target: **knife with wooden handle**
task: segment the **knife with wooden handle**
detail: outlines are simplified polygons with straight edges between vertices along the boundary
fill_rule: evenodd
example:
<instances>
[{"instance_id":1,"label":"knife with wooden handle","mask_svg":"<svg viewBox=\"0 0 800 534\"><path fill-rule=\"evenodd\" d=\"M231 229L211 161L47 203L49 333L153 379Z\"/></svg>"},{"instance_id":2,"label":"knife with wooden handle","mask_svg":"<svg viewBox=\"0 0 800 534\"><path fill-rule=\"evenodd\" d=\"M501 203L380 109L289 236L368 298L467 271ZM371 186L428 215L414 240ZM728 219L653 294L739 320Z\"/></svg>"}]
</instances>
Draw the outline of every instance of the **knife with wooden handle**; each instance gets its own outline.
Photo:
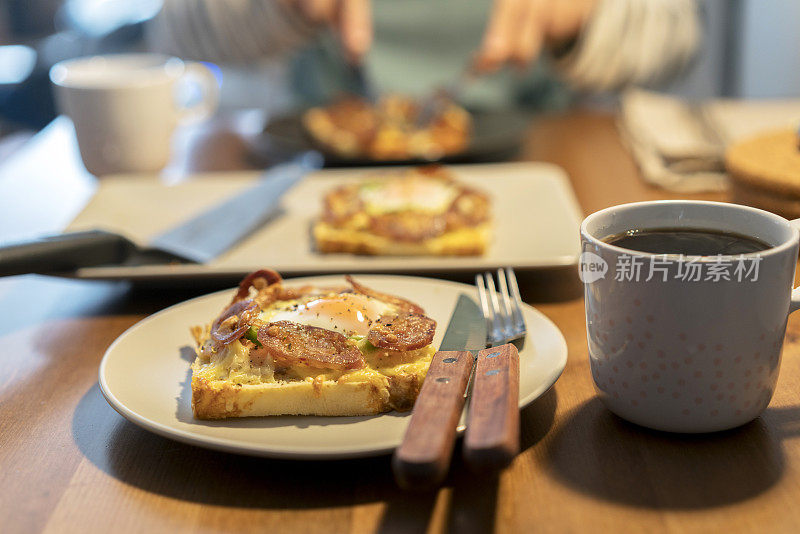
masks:
<instances>
[{"instance_id":1,"label":"knife with wooden handle","mask_svg":"<svg viewBox=\"0 0 800 534\"><path fill-rule=\"evenodd\" d=\"M516 347L511 343L479 351L476 361L467 421L467 427L463 447L463 455L466 462L473 470L480 472L498 470L508 465L519 452L519 356Z\"/></svg>"},{"instance_id":2,"label":"knife with wooden handle","mask_svg":"<svg viewBox=\"0 0 800 534\"><path fill-rule=\"evenodd\" d=\"M465 401L465 393L475 358L469 350L476 351L485 346L486 326L480 309L474 301L462 294L459 298L449 322L439 350L433 357L401 445L395 452L392 465L398 484L405 489L423 489L433 487L441 483L447 473L456 437L457 428Z\"/></svg>"}]
</instances>

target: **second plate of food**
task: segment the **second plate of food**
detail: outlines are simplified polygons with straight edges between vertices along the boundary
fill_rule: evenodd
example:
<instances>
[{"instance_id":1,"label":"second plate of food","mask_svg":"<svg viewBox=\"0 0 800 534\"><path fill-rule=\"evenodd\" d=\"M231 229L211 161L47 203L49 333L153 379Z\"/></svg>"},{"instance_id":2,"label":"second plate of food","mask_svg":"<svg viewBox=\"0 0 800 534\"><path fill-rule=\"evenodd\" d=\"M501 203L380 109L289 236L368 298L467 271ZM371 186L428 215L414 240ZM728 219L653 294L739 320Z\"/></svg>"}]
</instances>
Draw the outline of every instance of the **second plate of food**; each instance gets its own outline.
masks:
<instances>
[{"instance_id":1,"label":"second plate of food","mask_svg":"<svg viewBox=\"0 0 800 534\"><path fill-rule=\"evenodd\" d=\"M390 452L399 445L409 419L409 412L389 412L378 415L353 417L291 416L255 417L208 420L197 420L192 412L191 363L195 358L195 343L189 327L207 324L226 307L235 291L227 290L190 300L157 313L135 325L118 338L107 351L100 366L99 379L102 391L109 403L122 415L134 423L163 436L199 446L231 452L261 456L301 459L332 459L376 455ZM525 305L522 310L529 334L520 353L520 381L519 404L521 408L532 402L553 385L565 367L567 356L566 344L562 334L552 322L532 307ZM384 293L399 295L422 306L426 314L438 323L432 346L438 347L456 303L461 295L474 296L474 287L453 282L405 276L364 275L356 277L358 281ZM342 276L325 276L286 280L286 287L315 286L341 286L345 282Z\"/></svg>"},{"instance_id":2,"label":"second plate of food","mask_svg":"<svg viewBox=\"0 0 800 534\"><path fill-rule=\"evenodd\" d=\"M488 111L468 110L442 95L432 97L421 102L406 95L388 94L373 102L354 95L343 96L324 106L312 108L296 114L272 119L267 125L263 136L254 138L251 143L254 151L268 157L276 152L294 151L314 148L324 153L327 166L343 166L429 163L434 162L485 162L506 160L515 153L530 119L517 111Z\"/></svg>"},{"instance_id":3,"label":"second plate of food","mask_svg":"<svg viewBox=\"0 0 800 534\"><path fill-rule=\"evenodd\" d=\"M208 264L107 265L80 269L71 275L91 279L128 279L148 282L211 279L232 281L266 264L286 275L365 272L402 273L470 273L508 265L520 271L576 265L580 253L579 230L582 215L564 170L548 163L514 163L439 167L431 173L398 168L322 170L309 176L282 197L282 210L262 227ZM259 176L255 172L202 174L170 187L149 176L105 177L92 200L67 229L74 231L101 228L120 233L144 247L155 236L251 185Z\"/></svg>"}]
</instances>

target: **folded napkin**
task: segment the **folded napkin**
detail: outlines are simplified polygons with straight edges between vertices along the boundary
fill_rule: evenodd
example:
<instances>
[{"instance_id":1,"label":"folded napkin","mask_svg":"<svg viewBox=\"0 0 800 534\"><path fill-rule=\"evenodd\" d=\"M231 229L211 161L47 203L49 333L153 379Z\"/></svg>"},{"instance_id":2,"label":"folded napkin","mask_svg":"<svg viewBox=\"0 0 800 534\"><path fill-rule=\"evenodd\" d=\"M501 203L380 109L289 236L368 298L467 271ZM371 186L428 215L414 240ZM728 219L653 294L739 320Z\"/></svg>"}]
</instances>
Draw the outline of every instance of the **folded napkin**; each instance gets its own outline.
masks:
<instances>
[{"instance_id":1,"label":"folded napkin","mask_svg":"<svg viewBox=\"0 0 800 534\"><path fill-rule=\"evenodd\" d=\"M797 126L800 121L800 100L753 100L719 99L693 103L674 96L631 88L622 95L619 119L620 132L638 164L645 180L653 184L673 191L686 193L723 190L728 186L724 168L724 150L729 144L764 130Z\"/></svg>"}]
</instances>

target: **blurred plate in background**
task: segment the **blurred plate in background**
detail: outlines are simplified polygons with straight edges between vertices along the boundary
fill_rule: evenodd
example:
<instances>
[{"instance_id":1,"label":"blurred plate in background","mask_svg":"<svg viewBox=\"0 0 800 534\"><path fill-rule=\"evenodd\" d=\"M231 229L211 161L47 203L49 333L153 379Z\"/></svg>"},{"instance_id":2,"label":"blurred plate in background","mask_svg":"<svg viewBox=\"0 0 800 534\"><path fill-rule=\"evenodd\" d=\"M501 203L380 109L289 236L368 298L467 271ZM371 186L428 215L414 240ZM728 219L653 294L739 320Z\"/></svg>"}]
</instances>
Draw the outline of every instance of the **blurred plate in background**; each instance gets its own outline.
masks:
<instances>
[{"instance_id":1,"label":"blurred plate in background","mask_svg":"<svg viewBox=\"0 0 800 534\"><path fill-rule=\"evenodd\" d=\"M311 149L316 149L324 154L326 167L424 164L429 163L482 163L506 161L515 155L519 150L523 133L530 124L530 117L518 111L504 111L470 110L473 121L473 131L469 146L465 151L433 160L415 159L391 160L379 160L364 158L347 158L328 151L313 140L304 127L301 120L301 113L276 117L267 122L262 135L249 140L250 149L256 157L264 161L271 161L295 152Z\"/></svg>"}]
</instances>

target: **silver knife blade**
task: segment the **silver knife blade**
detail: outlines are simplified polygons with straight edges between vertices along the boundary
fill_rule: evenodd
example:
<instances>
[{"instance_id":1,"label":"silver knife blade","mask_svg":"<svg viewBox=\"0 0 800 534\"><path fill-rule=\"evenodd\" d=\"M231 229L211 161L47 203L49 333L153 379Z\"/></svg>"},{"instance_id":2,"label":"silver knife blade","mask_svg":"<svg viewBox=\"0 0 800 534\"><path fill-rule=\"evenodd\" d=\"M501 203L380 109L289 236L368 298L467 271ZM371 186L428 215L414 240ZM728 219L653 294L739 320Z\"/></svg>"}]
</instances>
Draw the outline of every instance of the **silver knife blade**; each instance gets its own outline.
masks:
<instances>
[{"instance_id":1,"label":"silver knife blade","mask_svg":"<svg viewBox=\"0 0 800 534\"><path fill-rule=\"evenodd\" d=\"M167 230L150 241L149 246L153 248L163 250L198 263L204 263L213 259L264 223L277 209L283 194L310 172L322 166L322 158L317 152L306 152L290 162L278 165L266 171L256 184L212 207L187 221Z\"/></svg>"},{"instance_id":2,"label":"silver knife blade","mask_svg":"<svg viewBox=\"0 0 800 534\"><path fill-rule=\"evenodd\" d=\"M459 351L466 350L475 352L485 348L486 340L486 325L480 308L477 303L465 294L460 294L441 343L439 350L444 351L455 350Z\"/></svg>"}]
</instances>

